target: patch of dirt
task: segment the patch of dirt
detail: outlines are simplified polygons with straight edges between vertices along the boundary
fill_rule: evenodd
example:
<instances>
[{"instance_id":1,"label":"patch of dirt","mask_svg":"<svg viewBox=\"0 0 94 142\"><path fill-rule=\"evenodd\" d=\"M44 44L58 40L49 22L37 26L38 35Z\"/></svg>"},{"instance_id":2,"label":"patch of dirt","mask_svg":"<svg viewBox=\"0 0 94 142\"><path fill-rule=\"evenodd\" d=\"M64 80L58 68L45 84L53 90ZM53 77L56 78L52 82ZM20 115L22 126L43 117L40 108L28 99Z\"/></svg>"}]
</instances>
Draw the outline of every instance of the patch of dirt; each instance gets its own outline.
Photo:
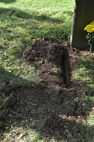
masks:
<instances>
[{"instance_id":1,"label":"patch of dirt","mask_svg":"<svg viewBox=\"0 0 94 142\"><path fill-rule=\"evenodd\" d=\"M33 63L41 66L43 71L40 73L39 77L44 81L51 84L50 85L55 83L55 87L56 85L57 84L62 85L62 83L60 82L64 81L64 85L69 85L71 80L70 67L70 60L68 50L68 44L66 44L66 46L63 44L58 44L53 42L56 42L54 38L51 38L45 37L40 41L36 41L36 42L26 53L23 57L24 58L31 62L35 62Z\"/></svg>"},{"instance_id":2,"label":"patch of dirt","mask_svg":"<svg viewBox=\"0 0 94 142\"><path fill-rule=\"evenodd\" d=\"M69 43L64 43L60 44L53 38L45 37L41 40L36 42L22 57L30 63L33 63L41 67L41 71L39 75L37 76L39 76L41 80L38 84L34 83L30 84L31 85L24 84L20 86L10 86L6 85L5 88L5 92L4 88L0 90L4 92L7 97L8 96L12 93L16 98L17 101L15 106L14 107L11 111L7 109L6 110L4 114L2 116L1 120L7 118L8 127L17 126L22 126L27 128L31 128L39 132L40 131L43 136L46 137L53 137L56 131L59 135L60 140L64 138L70 142L75 138L76 140L76 134L80 131L79 128L78 120L84 121L85 124L86 122L84 110L84 106L80 103L81 102L77 103L73 100L77 97L80 99L82 94L81 90L82 90L81 86L74 86L73 81L71 74L71 72L74 66L81 57L83 53L84 52L77 50L79 49L71 49ZM82 111L78 112L77 111L79 107ZM24 126L23 126L22 121L26 121L25 122ZM3 128L3 125L0 127ZM16 124L15 122L14 120L16 120ZM0 130L1 132L2 134L2 130Z\"/></svg>"}]
</instances>

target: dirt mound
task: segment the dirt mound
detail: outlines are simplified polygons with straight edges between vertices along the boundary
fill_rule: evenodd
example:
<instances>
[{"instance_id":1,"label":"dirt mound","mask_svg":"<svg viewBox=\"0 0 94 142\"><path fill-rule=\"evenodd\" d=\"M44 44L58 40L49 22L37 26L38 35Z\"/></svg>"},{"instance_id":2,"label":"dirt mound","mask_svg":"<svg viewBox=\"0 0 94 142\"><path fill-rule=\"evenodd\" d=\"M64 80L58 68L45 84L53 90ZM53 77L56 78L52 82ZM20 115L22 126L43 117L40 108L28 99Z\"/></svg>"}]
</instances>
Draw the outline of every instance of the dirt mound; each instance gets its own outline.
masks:
<instances>
[{"instance_id":1,"label":"dirt mound","mask_svg":"<svg viewBox=\"0 0 94 142\"><path fill-rule=\"evenodd\" d=\"M23 58L27 59L27 60L32 62L36 62L36 64L42 65L40 66L44 69L43 70L40 75L40 77L43 81L43 79L48 82L49 80L50 84L52 82L58 82L60 85L60 79L62 83L63 82L67 85L69 85L71 80L70 65L70 61L68 49L68 44L67 46L63 44L53 43L56 42L55 39L51 38L48 38L46 37L39 41L35 41L37 42L33 45L32 46L26 53L23 57Z\"/></svg>"}]
</instances>

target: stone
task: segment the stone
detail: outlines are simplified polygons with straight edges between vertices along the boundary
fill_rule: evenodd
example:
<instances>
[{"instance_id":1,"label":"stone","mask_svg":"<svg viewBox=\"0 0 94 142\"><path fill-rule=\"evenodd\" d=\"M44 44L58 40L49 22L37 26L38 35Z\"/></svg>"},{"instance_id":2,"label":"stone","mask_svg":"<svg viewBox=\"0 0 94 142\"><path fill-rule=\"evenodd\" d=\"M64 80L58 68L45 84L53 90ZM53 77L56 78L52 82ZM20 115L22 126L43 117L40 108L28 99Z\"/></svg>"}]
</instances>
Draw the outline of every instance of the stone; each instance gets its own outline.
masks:
<instances>
[{"instance_id":1,"label":"stone","mask_svg":"<svg viewBox=\"0 0 94 142\"><path fill-rule=\"evenodd\" d=\"M79 97L75 97L77 98L74 98L74 102L77 102L75 103L79 102Z\"/></svg>"}]
</instances>

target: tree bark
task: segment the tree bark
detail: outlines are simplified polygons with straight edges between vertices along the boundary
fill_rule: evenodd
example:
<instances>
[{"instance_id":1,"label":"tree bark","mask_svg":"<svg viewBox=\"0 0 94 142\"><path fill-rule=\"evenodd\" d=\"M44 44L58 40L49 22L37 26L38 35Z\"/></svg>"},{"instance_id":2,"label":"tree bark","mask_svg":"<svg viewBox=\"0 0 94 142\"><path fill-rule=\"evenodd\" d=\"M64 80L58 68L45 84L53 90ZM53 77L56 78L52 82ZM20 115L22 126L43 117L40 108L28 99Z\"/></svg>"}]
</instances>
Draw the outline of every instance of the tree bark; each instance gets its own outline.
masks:
<instances>
[{"instance_id":1,"label":"tree bark","mask_svg":"<svg viewBox=\"0 0 94 142\"><path fill-rule=\"evenodd\" d=\"M74 47L78 47L83 48L81 47L85 48L89 46L86 39L87 32L85 31L84 30L85 26L91 22L94 21L94 0L75 0L75 4L76 2L75 6L74 15L73 25L72 29L70 42L73 48Z\"/></svg>"}]
</instances>

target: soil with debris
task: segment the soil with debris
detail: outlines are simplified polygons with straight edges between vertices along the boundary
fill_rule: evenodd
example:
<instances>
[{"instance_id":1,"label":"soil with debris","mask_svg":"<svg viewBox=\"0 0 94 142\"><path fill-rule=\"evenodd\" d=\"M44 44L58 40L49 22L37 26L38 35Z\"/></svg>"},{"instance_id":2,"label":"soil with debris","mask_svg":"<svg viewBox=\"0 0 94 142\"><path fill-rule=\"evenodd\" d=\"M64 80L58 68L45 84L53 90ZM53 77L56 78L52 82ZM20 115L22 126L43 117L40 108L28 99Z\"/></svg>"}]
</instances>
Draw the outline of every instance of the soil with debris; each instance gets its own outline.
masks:
<instances>
[{"instance_id":1,"label":"soil with debris","mask_svg":"<svg viewBox=\"0 0 94 142\"><path fill-rule=\"evenodd\" d=\"M41 68L41 72L38 75L41 80L39 83L32 83L28 85L26 84L21 85L17 86L10 86L6 84L5 88L1 88L1 92L4 92L7 97L12 96L16 97L16 105L14 102L14 108L10 109L12 110L7 109L8 105L8 101L7 104L6 109L4 113L2 115L1 120L4 124L7 120L8 127L17 126L23 125L21 120L25 121L25 123L23 127L30 128L34 129L35 131L40 132L43 137L47 137L52 138L56 133L57 132L59 136L57 137L62 140L64 139L68 141L69 142L74 141L77 137L77 133L80 131L79 128L81 124L82 123L78 124L78 120L80 120L85 123L86 123L84 106L79 101L82 94L82 89L80 85L79 84L75 85L74 86L72 75L72 70L79 59L81 59L83 52L75 48L76 49L71 49L70 45L68 43L64 43L60 44L58 41L53 38L49 37L44 37L41 41L36 41L34 45L24 54L22 58L26 60L30 63L34 63L35 64ZM1 134L5 129L5 128L2 123L1 128ZM78 108L81 108L82 112L77 112ZM9 102L9 107L10 105L10 100ZM12 102L12 106L13 108L13 104Z\"/></svg>"}]
</instances>

